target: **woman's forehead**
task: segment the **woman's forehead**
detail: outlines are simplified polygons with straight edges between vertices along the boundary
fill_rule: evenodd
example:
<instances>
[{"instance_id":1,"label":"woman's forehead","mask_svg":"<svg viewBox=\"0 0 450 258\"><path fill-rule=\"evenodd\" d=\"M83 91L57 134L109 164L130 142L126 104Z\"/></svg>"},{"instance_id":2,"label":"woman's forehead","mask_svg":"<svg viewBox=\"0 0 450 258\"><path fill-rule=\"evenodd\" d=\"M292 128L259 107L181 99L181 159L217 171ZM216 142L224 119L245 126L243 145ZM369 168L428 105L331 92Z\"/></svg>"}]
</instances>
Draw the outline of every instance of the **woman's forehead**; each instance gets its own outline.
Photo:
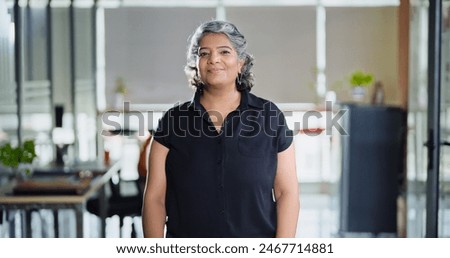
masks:
<instances>
[{"instance_id":1,"label":"woman's forehead","mask_svg":"<svg viewBox=\"0 0 450 258\"><path fill-rule=\"evenodd\" d=\"M201 39L199 43L200 48L204 47L208 47L212 46L214 47L221 46L225 46L233 48L233 46L229 39L225 34L221 33L206 33Z\"/></svg>"}]
</instances>

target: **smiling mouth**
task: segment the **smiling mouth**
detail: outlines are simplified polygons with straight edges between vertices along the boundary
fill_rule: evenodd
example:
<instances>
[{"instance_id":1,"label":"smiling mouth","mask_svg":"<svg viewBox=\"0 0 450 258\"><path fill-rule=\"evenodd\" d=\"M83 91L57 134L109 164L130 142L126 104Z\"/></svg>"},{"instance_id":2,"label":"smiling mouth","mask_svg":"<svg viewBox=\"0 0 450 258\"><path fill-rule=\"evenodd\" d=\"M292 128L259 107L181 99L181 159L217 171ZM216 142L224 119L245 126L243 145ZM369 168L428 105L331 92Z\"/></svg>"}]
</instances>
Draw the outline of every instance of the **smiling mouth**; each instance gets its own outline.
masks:
<instances>
[{"instance_id":1,"label":"smiling mouth","mask_svg":"<svg viewBox=\"0 0 450 258\"><path fill-rule=\"evenodd\" d=\"M218 73L224 71L223 69L208 69L208 72L211 73Z\"/></svg>"}]
</instances>

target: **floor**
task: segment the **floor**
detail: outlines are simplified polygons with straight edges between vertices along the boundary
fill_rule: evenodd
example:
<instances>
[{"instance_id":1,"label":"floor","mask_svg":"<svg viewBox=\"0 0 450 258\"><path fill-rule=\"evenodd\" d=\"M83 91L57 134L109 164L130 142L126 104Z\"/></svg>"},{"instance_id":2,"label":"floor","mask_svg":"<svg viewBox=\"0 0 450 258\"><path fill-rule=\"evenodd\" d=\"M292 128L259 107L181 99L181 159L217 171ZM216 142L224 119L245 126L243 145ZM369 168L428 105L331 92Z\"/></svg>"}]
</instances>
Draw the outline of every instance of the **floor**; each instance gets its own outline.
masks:
<instances>
[{"instance_id":1,"label":"floor","mask_svg":"<svg viewBox=\"0 0 450 258\"><path fill-rule=\"evenodd\" d=\"M300 197L301 207L296 236L302 238L333 237L337 235L338 221L338 201L336 188L333 184L316 182L336 181L336 176L332 173L331 164L336 163L337 156L330 152L331 141L329 136L315 137L296 136L295 145L310 146L306 148L297 148L296 155L298 170L303 172L297 176L301 179L300 190ZM121 176L124 179L133 179L136 174L136 166L139 155L139 146L135 139L125 139L116 138L117 142L111 141L109 146L116 151L111 151L110 157L123 160ZM126 219L120 233L118 216L106 219L106 237L131 237L132 222L136 225L135 230L136 237L143 237L140 217ZM33 237L54 237L53 226L53 214L49 211L33 212L32 222ZM75 237L74 213L68 210L60 212L60 237ZM99 237L99 219L91 214L85 212L85 237ZM0 228L0 237L8 237L9 227L8 223L1 223ZM16 232L20 232L20 217L16 218ZM118 146L112 148L114 144ZM128 175L125 171L129 171Z\"/></svg>"},{"instance_id":2,"label":"floor","mask_svg":"<svg viewBox=\"0 0 450 258\"><path fill-rule=\"evenodd\" d=\"M297 229L297 233L296 237L304 238L329 237L334 237L337 235L338 225L338 218L337 199L325 194L313 194L310 193L306 194L301 194L300 197L301 206Z\"/></svg>"},{"instance_id":3,"label":"floor","mask_svg":"<svg viewBox=\"0 0 450 258\"><path fill-rule=\"evenodd\" d=\"M301 208L297 231L297 237L303 238L332 237L336 236L337 228L338 224L337 199L327 194L319 193L308 193L303 191L300 196L301 204ZM112 217L107 219L106 224L106 237L110 238L125 237L131 237L132 233L132 222L134 222L135 230L135 237L143 237L141 221L141 217L137 217L133 218L129 217L125 218L121 233L119 230L119 217ZM53 213L47 209L32 213L32 237L54 237ZM60 212L60 226L60 237L75 237L75 223L73 211L68 210L64 210ZM99 220L96 216L85 212L85 237L90 237L95 238L99 237ZM9 237L9 224L4 221L0 226L0 237ZM16 225L16 232L20 232L20 217L17 213Z\"/></svg>"}]
</instances>

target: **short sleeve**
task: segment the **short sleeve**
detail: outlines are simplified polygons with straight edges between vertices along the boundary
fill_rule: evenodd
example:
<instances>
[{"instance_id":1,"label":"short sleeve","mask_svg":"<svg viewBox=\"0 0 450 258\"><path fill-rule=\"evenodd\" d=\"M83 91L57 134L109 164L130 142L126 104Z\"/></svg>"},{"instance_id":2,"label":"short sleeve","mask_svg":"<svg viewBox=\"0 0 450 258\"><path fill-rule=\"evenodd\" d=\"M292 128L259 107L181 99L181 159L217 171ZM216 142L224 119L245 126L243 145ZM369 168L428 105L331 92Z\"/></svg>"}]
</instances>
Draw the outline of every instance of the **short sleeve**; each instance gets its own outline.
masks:
<instances>
[{"instance_id":1,"label":"short sleeve","mask_svg":"<svg viewBox=\"0 0 450 258\"><path fill-rule=\"evenodd\" d=\"M288 128L284 114L277 108L278 125L277 132L277 138L278 152L281 152L287 149L291 144L293 140L293 131Z\"/></svg>"},{"instance_id":2,"label":"short sleeve","mask_svg":"<svg viewBox=\"0 0 450 258\"><path fill-rule=\"evenodd\" d=\"M157 129L154 134L153 139L154 137L154 140L168 148L170 148L171 145L169 140L170 134L169 134L171 126L170 125L170 116L171 110L168 110L163 116L160 120L159 120Z\"/></svg>"}]
</instances>

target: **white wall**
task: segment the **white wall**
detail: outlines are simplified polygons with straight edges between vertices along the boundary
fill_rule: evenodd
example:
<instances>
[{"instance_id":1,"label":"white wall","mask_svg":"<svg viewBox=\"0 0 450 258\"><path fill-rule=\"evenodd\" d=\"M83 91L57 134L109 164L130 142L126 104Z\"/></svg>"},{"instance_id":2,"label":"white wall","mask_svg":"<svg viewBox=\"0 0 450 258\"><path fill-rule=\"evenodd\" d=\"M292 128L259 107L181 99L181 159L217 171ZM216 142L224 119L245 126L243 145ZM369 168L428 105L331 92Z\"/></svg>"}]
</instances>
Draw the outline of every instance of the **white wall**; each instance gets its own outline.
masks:
<instances>
[{"instance_id":1,"label":"white wall","mask_svg":"<svg viewBox=\"0 0 450 258\"><path fill-rule=\"evenodd\" d=\"M144 7L140 8L105 9L106 59L106 91L108 106L113 106L113 95L116 77L120 76L124 78L129 89L128 100L135 104L142 103L173 103L190 99L192 94L183 71L188 37L199 24L215 17L215 9L199 8L157 8ZM314 69L316 62L316 8L303 6L299 7L239 7L227 8L227 19L236 24L248 40L249 50L255 57L254 71L256 79L256 85L253 90L255 94L279 102L317 102L313 86L315 81ZM349 73L356 69L363 69L373 73L377 80L381 80L386 88L386 97L389 103L398 103L397 78L397 7L361 8L327 8L327 67L326 71L328 87L338 91L338 97L344 101L349 99L348 88L345 80Z\"/></svg>"},{"instance_id":2,"label":"white wall","mask_svg":"<svg viewBox=\"0 0 450 258\"><path fill-rule=\"evenodd\" d=\"M345 80L351 72L357 69L362 69L373 74L376 80L380 80L384 85L386 92L386 101L390 104L400 104L399 90L398 85L398 7L388 7L362 8L327 8L327 79L330 87L338 90L338 97L343 100L347 100L350 98L348 92L348 85ZM343 82L343 87L339 87L339 82Z\"/></svg>"},{"instance_id":3,"label":"white wall","mask_svg":"<svg viewBox=\"0 0 450 258\"><path fill-rule=\"evenodd\" d=\"M212 19L215 15L215 9L173 8L131 8L105 9L106 85L107 106L112 106L115 83L116 78L120 76L124 78L126 84L129 89L129 94L126 100L130 100L133 103L174 103L178 101L184 101L191 98L193 91L188 85L184 70L184 66L186 62L187 38L201 22Z\"/></svg>"},{"instance_id":4,"label":"white wall","mask_svg":"<svg viewBox=\"0 0 450 258\"><path fill-rule=\"evenodd\" d=\"M255 57L254 71L256 82L253 92L262 97L278 102L315 102L315 91L312 84L315 80L313 69L316 65L316 15L314 7L242 7L240 8L227 8L227 19L236 24L247 38L249 46L249 50Z\"/></svg>"}]
</instances>

